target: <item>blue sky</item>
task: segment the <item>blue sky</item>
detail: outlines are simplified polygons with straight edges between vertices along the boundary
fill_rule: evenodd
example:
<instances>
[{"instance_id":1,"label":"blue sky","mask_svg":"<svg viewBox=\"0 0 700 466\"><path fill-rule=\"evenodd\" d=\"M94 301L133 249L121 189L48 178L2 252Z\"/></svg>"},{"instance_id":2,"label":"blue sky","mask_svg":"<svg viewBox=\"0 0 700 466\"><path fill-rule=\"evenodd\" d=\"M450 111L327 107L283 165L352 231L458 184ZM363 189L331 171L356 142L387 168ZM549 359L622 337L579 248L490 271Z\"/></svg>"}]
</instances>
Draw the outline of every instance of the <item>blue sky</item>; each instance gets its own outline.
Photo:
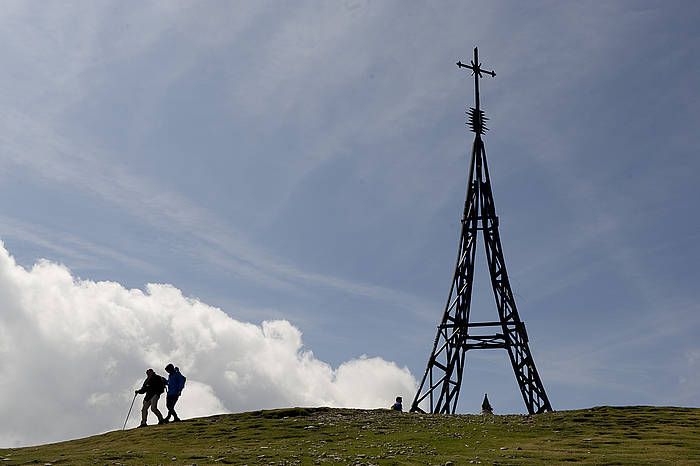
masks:
<instances>
[{"instance_id":1,"label":"blue sky","mask_svg":"<svg viewBox=\"0 0 700 466\"><path fill-rule=\"evenodd\" d=\"M482 105L491 120L485 140L507 266L540 374L555 410L610 404L700 405L700 319L697 290L700 225L697 213L700 128L700 6L695 2L344 2L7 2L0 19L0 237L20 265L30 269L40 258L67 266L75 277L144 289L147 283L167 283L243 322L285 319L302 332L304 348L334 367L360 355L377 356L422 375L448 291L456 252L472 134L466 130L464 112L473 102L472 80L454 62L469 60L476 45L484 65L498 76L482 80ZM470 354L460 410L474 412L487 391L497 412L525 411L504 352ZM474 303L476 316L491 320L496 313L481 250Z\"/></svg>"}]
</instances>

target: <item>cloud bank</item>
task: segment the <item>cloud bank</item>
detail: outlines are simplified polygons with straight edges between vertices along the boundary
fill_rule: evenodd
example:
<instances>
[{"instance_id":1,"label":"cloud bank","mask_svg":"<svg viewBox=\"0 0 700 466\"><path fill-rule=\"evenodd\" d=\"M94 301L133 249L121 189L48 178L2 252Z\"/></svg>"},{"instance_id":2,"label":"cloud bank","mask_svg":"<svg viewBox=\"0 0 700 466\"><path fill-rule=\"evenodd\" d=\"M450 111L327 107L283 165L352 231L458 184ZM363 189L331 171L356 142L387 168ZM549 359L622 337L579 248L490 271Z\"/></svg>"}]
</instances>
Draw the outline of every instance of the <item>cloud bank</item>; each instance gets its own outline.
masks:
<instances>
[{"instance_id":1,"label":"cloud bank","mask_svg":"<svg viewBox=\"0 0 700 466\"><path fill-rule=\"evenodd\" d=\"M0 415L4 421L0 426L0 446L15 446L65 439L121 428L135 389L141 385L146 367L152 367L164 375L163 367L172 360L189 379L178 408L183 417L287 406L325 406L371 408L388 406L395 395L412 396L417 382L407 369L377 357L362 357L350 360L335 368L316 358L310 350L304 348L301 331L286 320L267 321L259 325L238 321L221 310L184 295L172 285L148 284L144 290L128 289L115 282L96 282L77 278L64 266L43 259L28 270L18 265L0 241ZM138 398L128 426L137 425Z\"/></svg>"}]
</instances>

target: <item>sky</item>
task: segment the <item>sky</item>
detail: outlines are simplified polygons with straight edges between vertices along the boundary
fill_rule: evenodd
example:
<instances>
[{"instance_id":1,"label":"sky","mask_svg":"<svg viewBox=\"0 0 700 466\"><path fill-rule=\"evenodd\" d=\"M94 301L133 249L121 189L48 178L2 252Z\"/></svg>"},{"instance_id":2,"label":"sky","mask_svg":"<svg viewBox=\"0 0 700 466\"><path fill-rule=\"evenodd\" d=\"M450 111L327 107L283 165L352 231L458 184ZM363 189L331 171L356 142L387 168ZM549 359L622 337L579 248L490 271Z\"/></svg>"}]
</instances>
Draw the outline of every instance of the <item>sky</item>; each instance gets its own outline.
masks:
<instances>
[{"instance_id":1,"label":"sky","mask_svg":"<svg viewBox=\"0 0 700 466\"><path fill-rule=\"evenodd\" d=\"M700 219L697 214L700 134L700 5L693 1L409 2L347 0L282 2L144 1L4 2L0 18L0 413L0 447L57 441L120 428L146 368L177 364L189 380L178 407L184 417L288 406L388 407L399 394L409 406L427 362L453 274L472 137L465 125L465 110L473 104L473 79L454 63L468 61L477 45L483 66L498 73L481 81L481 103L492 129L484 137L507 268L534 359L554 410L607 405L666 405L700 407L700 305L698 301ZM526 413L505 351L470 352L460 396L459 412L476 413L486 392L496 413ZM480 245L472 310L475 320L494 320L497 314Z\"/></svg>"}]
</instances>

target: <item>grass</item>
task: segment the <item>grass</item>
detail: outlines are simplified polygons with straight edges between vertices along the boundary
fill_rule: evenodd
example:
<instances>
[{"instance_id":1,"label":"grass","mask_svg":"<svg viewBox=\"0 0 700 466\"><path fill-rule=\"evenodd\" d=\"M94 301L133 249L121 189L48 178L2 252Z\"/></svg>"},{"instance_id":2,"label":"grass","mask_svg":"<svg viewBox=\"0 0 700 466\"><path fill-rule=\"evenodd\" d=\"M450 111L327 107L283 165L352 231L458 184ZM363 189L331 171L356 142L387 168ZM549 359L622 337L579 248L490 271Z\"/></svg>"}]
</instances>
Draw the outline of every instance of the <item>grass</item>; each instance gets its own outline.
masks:
<instances>
[{"instance_id":1,"label":"grass","mask_svg":"<svg viewBox=\"0 0 700 466\"><path fill-rule=\"evenodd\" d=\"M428 465L500 464L504 465L576 463L618 465L700 464L700 409L653 407L599 407L591 409L550 413L533 416L424 415L393 412L386 410L361 410L318 408L294 408L197 418L174 424L113 432L77 440L33 447L0 450L0 464L108 464L164 464L193 465L216 464L257 465L326 464L381 465L405 464Z\"/></svg>"}]
</instances>

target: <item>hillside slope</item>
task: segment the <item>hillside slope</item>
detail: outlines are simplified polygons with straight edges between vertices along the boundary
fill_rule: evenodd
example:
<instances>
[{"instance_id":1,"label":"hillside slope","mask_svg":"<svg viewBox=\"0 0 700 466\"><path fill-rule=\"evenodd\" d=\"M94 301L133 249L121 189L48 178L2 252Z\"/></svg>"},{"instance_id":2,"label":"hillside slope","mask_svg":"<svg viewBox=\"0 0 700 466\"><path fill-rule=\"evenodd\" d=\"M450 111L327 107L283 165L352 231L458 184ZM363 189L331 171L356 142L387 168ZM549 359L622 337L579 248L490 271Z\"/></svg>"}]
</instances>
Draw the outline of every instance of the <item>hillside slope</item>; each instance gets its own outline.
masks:
<instances>
[{"instance_id":1,"label":"hillside slope","mask_svg":"<svg viewBox=\"0 0 700 466\"><path fill-rule=\"evenodd\" d=\"M645 407L599 407L593 409L559 412L533 416L420 415L379 410L362 410L315 408L294 408L197 418L180 423L114 432L77 440L35 447L0 450L0 464L276 464L381 464L553 464L571 462L598 464L700 464L700 409Z\"/></svg>"}]
</instances>

